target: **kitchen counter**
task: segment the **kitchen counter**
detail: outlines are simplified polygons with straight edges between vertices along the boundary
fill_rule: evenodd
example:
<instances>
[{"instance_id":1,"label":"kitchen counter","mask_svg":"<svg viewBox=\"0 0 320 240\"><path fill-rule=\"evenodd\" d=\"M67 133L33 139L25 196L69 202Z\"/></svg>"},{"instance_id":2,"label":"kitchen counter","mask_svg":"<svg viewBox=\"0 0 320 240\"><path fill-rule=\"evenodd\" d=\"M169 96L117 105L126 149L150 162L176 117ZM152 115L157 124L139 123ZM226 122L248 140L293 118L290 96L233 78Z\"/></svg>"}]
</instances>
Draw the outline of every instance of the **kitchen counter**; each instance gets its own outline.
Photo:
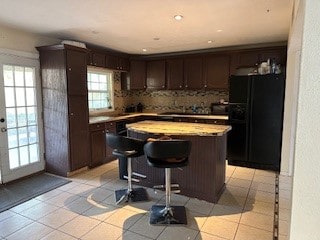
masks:
<instances>
[{"instance_id":1,"label":"kitchen counter","mask_svg":"<svg viewBox=\"0 0 320 240\"><path fill-rule=\"evenodd\" d=\"M128 136L144 140L150 138L158 138L166 134L175 139L183 139L190 140L192 144L188 165L180 169L173 169L171 178L173 182L180 185L181 194L192 197L211 202L216 203L225 188L226 154L226 145L227 133L231 128L230 126L222 125L181 122L159 121L153 121L147 120L126 125L128 130ZM146 176L146 179L140 179L140 182L136 184L148 187L164 184L163 179L164 170L159 168L149 167L144 155L132 162L132 170Z\"/></svg>"},{"instance_id":2,"label":"kitchen counter","mask_svg":"<svg viewBox=\"0 0 320 240\"><path fill-rule=\"evenodd\" d=\"M186 118L209 119L208 120L212 119L213 120L228 120L228 116L222 115L202 115L198 114L186 113L180 112L182 113L135 113L121 114L113 116L93 116L89 118L89 123L91 124L105 122L123 120L132 118L136 117L147 116L155 116L171 118L177 117Z\"/></svg>"},{"instance_id":3,"label":"kitchen counter","mask_svg":"<svg viewBox=\"0 0 320 240\"><path fill-rule=\"evenodd\" d=\"M146 120L148 121L144 121L128 124L126 126L128 130L132 130L136 132L145 133L155 134L172 135L181 135L210 136L221 136L225 134L231 130L231 126L225 125L204 124L200 123L175 122L163 121L150 121Z\"/></svg>"}]
</instances>

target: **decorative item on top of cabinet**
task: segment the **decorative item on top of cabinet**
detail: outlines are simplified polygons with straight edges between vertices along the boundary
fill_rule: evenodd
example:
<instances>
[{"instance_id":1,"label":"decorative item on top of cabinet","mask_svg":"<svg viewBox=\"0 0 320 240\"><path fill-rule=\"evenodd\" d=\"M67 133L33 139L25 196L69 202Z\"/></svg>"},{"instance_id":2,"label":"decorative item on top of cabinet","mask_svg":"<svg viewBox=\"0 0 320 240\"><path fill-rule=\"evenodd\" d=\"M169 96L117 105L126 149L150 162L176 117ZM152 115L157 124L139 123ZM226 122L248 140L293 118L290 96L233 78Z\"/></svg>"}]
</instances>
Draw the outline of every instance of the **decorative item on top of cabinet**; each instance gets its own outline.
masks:
<instances>
[{"instance_id":1,"label":"decorative item on top of cabinet","mask_svg":"<svg viewBox=\"0 0 320 240\"><path fill-rule=\"evenodd\" d=\"M87 166L89 157L89 148L88 144L89 138L88 120L89 116L88 110L87 87L87 49L80 48L68 45L55 45L51 46L37 47L40 54L40 59L42 87L43 100L44 128L46 160L46 171L59 175L66 176L73 171Z\"/></svg>"},{"instance_id":2,"label":"decorative item on top of cabinet","mask_svg":"<svg viewBox=\"0 0 320 240\"><path fill-rule=\"evenodd\" d=\"M150 89L165 89L166 86L165 81L165 60L150 60L152 61L147 61L147 88Z\"/></svg>"},{"instance_id":3,"label":"decorative item on top of cabinet","mask_svg":"<svg viewBox=\"0 0 320 240\"><path fill-rule=\"evenodd\" d=\"M204 80L205 86L204 84L205 89L228 89L229 72L230 66L230 59L229 55L225 54L209 54L204 57L204 65L203 63L204 71Z\"/></svg>"},{"instance_id":4,"label":"decorative item on top of cabinet","mask_svg":"<svg viewBox=\"0 0 320 240\"><path fill-rule=\"evenodd\" d=\"M146 89L146 61L142 60L131 60L130 63L130 72L122 73L121 76L121 86L122 90L141 90Z\"/></svg>"},{"instance_id":5,"label":"decorative item on top of cabinet","mask_svg":"<svg viewBox=\"0 0 320 240\"><path fill-rule=\"evenodd\" d=\"M174 58L170 59L166 59L166 75L167 89L170 90L179 90L184 89L184 85L183 72L183 58Z\"/></svg>"},{"instance_id":6,"label":"decorative item on top of cabinet","mask_svg":"<svg viewBox=\"0 0 320 240\"><path fill-rule=\"evenodd\" d=\"M104 68L106 63L105 62L105 54L101 52L98 52L93 50L88 53L87 64L93 66L98 67L102 67Z\"/></svg>"},{"instance_id":7,"label":"decorative item on top of cabinet","mask_svg":"<svg viewBox=\"0 0 320 240\"><path fill-rule=\"evenodd\" d=\"M186 56L184 59L184 88L192 90L195 89L195 90L204 88L203 77L203 61L202 56Z\"/></svg>"},{"instance_id":8,"label":"decorative item on top of cabinet","mask_svg":"<svg viewBox=\"0 0 320 240\"><path fill-rule=\"evenodd\" d=\"M235 75L236 72L238 68L254 67L255 66L260 63L268 60L269 59L273 59L278 63L285 67L286 63L286 46L279 46L277 47L272 47L260 48L250 49L235 51L231 53L230 74L231 75Z\"/></svg>"}]
</instances>

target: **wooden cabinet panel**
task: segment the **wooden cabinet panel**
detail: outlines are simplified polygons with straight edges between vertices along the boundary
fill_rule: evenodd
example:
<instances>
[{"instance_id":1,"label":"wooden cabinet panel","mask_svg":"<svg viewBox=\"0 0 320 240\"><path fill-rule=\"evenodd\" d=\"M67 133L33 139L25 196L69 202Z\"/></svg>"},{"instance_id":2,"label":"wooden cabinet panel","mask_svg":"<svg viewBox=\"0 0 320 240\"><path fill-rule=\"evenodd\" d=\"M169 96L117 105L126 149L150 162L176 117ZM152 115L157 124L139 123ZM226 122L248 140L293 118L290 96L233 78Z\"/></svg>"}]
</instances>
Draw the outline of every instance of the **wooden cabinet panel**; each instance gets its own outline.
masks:
<instances>
[{"instance_id":1,"label":"wooden cabinet panel","mask_svg":"<svg viewBox=\"0 0 320 240\"><path fill-rule=\"evenodd\" d=\"M259 63L259 52L254 51L251 51L247 52L243 52L238 54L238 67L252 67Z\"/></svg>"},{"instance_id":2,"label":"wooden cabinet panel","mask_svg":"<svg viewBox=\"0 0 320 240\"><path fill-rule=\"evenodd\" d=\"M188 57L184 59L184 77L185 89L192 89L190 90L196 89L200 89L204 87L203 80L203 74L202 63L203 61L201 56L197 57Z\"/></svg>"},{"instance_id":3,"label":"wooden cabinet panel","mask_svg":"<svg viewBox=\"0 0 320 240\"><path fill-rule=\"evenodd\" d=\"M147 64L147 88L150 89L165 89L165 60L157 60L155 61L148 61Z\"/></svg>"},{"instance_id":4,"label":"wooden cabinet panel","mask_svg":"<svg viewBox=\"0 0 320 240\"><path fill-rule=\"evenodd\" d=\"M87 100L87 63L86 59L88 50L67 45L56 45L54 46L37 47L40 53L40 60L42 80L42 85L44 121L45 150L46 154L46 170L51 173L64 176L67 176L68 172L87 166L89 157L88 103Z\"/></svg>"},{"instance_id":5,"label":"wooden cabinet panel","mask_svg":"<svg viewBox=\"0 0 320 240\"><path fill-rule=\"evenodd\" d=\"M230 62L230 58L228 55L224 55L213 54L205 56L204 61L204 68L205 88L208 89L228 89L229 70Z\"/></svg>"},{"instance_id":6,"label":"wooden cabinet panel","mask_svg":"<svg viewBox=\"0 0 320 240\"><path fill-rule=\"evenodd\" d=\"M282 47L277 47L261 48L241 51L237 51L237 52L231 54L230 75L234 75L236 72L237 68L250 67L255 67L256 65L266 61L269 59L275 59L276 62L281 64L283 66L287 65L286 64L286 59L287 55L286 52L287 50L285 46L280 46Z\"/></svg>"},{"instance_id":7,"label":"wooden cabinet panel","mask_svg":"<svg viewBox=\"0 0 320 240\"><path fill-rule=\"evenodd\" d=\"M130 72L126 73L122 73L121 78L121 88L124 90L139 90L146 89L146 62L143 60L134 60L130 61Z\"/></svg>"},{"instance_id":8,"label":"wooden cabinet panel","mask_svg":"<svg viewBox=\"0 0 320 240\"><path fill-rule=\"evenodd\" d=\"M105 62L105 67L109 69L112 69L122 71L129 71L129 65L130 67L129 59L124 57L117 56L111 55L106 55Z\"/></svg>"},{"instance_id":9,"label":"wooden cabinet panel","mask_svg":"<svg viewBox=\"0 0 320 240\"><path fill-rule=\"evenodd\" d=\"M105 67L105 54L96 52L93 52L92 55L92 65L98 67Z\"/></svg>"},{"instance_id":10,"label":"wooden cabinet panel","mask_svg":"<svg viewBox=\"0 0 320 240\"><path fill-rule=\"evenodd\" d=\"M67 84L68 88L67 91L69 95L87 95L87 81L86 83L87 75L86 56L87 55L82 52L70 50L66 50L66 54L67 74Z\"/></svg>"},{"instance_id":11,"label":"wooden cabinet panel","mask_svg":"<svg viewBox=\"0 0 320 240\"><path fill-rule=\"evenodd\" d=\"M170 90L180 90L184 88L183 69L183 60L182 58L178 58L176 59L167 59L166 62L166 75L167 89Z\"/></svg>"},{"instance_id":12,"label":"wooden cabinet panel","mask_svg":"<svg viewBox=\"0 0 320 240\"><path fill-rule=\"evenodd\" d=\"M105 132L108 133L108 132L111 133L116 133L116 122L107 122L105 126ZM111 148L107 145L105 145L106 159L106 161L110 161L114 159L115 159L115 158L112 153L113 149Z\"/></svg>"},{"instance_id":13,"label":"wooden cabinet panel","mask_svg":"<svg viewBox=\"0 0 320 240\"><path fill-rule=\"evenodd\" d=\"M269 58L270 60L274 59L277 64L279 63L284 66L285 64L286 66L286 48L284 47L282 48L276 49L262 50L260 53L260 62L264 62L268 60Z\"/></svg>"},{"instance_id":14,"label":"wooden cabinet panel","mask_svg":"<svg viewBox=\"0 0 320 240\"><path fill-rule=\"evenodd\" d=\"M88 109L88 102L86 97L80 96L69 96L68 100L69 110L69 144L71 164L71 171L75 170L88 165L89 154L89 150L88 143L89 142L88 135L88 113L83 109Z\"/></svg>"},{"instance_id":15,"label":"wooden cabinet panel","mask_svg":"<svg viewBox=\"0 0 320 240\"><path fill-rule=\"evenodd\" d=\"M118 70L125 71L129 71L130 69L130 65L129 58L123 57L118 57L118 68L119 66Z\"/></svg>"},{"instance_id":16,"label":"wooden cabinet panel","mask_svg":"<svg viewBox=\"0 0 320 240\"><path fill-rule=\"evenodd\" d=\"M90 167L94 167L102 164L105 163L106 157L106 145L105 128L105 124L103 123L99 123L95 124L90 124L89 128L91 129L90 134L91 154L91 158Z\"/></svg>"}]
</instances>

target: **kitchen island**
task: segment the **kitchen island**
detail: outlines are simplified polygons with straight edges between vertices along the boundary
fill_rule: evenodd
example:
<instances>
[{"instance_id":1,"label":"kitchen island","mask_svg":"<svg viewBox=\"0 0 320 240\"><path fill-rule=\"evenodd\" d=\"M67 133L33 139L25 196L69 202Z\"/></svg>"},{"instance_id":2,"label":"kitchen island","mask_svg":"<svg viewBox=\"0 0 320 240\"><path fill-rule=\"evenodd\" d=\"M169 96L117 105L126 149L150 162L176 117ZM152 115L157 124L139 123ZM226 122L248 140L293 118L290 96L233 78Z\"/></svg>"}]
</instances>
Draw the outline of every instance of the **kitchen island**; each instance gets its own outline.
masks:
<instances>
[{"instance_id":1,"label":"kitchen island","mask_svg":"<svg viewBox=\"0 0 320 240\"><path fill-rule=\"evenodd\" d=\"M230 126L209 124L179 122L157 121L142 121L134 123L127 124L128 136L145 140L151 137L158 138L165 135L175 139L186 139L191 141L192 145L188 166L182 168L172 169L172 183L178 183L180 186L181 194L187 196L196 198L210 202L216 203L217 202L225 187L226 151L226 134L231 128ZM164 184L164 169L155 168L148 165L145 156L135 159L132 164L133 171L146 175L148 178L140 180L137 184L148 187Z\"/></svg>"}]
</instances>

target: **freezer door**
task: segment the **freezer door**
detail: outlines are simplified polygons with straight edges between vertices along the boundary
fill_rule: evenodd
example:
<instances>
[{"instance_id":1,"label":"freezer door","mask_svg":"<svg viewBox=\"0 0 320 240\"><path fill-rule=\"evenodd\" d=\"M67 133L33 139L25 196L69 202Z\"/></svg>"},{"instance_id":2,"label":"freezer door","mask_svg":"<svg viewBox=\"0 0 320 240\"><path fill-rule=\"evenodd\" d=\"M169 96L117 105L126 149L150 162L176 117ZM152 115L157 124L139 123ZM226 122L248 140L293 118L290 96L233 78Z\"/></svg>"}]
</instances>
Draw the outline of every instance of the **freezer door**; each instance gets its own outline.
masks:
<instances>
[{"instance_id":1,"label":"freezer door","mask_svg":"<svg viewBox=\"0 0 320 240\"><path fill-rule=\"evenodd\" d=\"M242 103L247 104L249 93L250 95L250 77L248 76L231 76L230 79L229 98L229 103Z\"/></svg>"},{"instance_id":2,"label":"freezer door","mask_svg":"<svg viewBox=\"0 0 320 240\"><path fill-rule=\"evenodd\" d=\"M252 78L250 106L251 112L249 122L249 161L254 162L262 166L267 165L271 166L270 169L279 170L281 153L283 108L284 92L284 79L282 75L268 74L270 75L264 75Z\"/></svg>"}]
</instances>

